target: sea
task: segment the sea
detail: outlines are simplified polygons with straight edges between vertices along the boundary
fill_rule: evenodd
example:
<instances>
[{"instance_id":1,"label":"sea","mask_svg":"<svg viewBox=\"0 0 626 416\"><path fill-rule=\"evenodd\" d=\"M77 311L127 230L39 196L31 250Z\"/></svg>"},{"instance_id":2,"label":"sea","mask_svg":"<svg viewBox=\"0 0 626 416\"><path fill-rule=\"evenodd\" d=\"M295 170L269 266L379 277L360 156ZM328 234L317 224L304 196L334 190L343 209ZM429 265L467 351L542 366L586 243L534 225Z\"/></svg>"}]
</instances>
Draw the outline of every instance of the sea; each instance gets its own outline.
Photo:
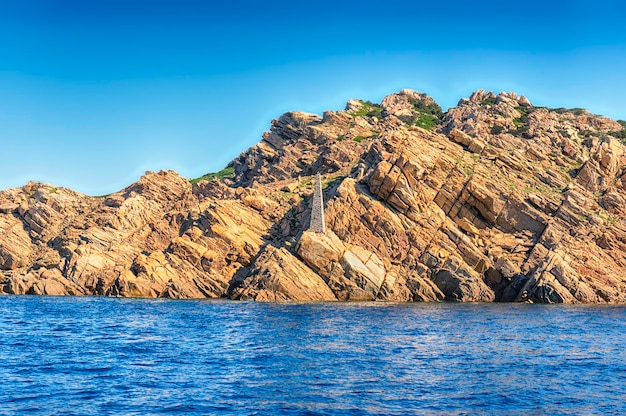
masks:
<instances>
[{"instance_id":1,"label":"sea","mask_svg":"<svg viewBox=\"0 0 626 416\"><path fill-rule=\"evenodd\" d=\"M626 307L511 304L389 303L263 303L216 300L158 300L86 297L2 296L0 300L0 414L15 415L460 415L626 414Z\"/></svg>"}]
</instances>

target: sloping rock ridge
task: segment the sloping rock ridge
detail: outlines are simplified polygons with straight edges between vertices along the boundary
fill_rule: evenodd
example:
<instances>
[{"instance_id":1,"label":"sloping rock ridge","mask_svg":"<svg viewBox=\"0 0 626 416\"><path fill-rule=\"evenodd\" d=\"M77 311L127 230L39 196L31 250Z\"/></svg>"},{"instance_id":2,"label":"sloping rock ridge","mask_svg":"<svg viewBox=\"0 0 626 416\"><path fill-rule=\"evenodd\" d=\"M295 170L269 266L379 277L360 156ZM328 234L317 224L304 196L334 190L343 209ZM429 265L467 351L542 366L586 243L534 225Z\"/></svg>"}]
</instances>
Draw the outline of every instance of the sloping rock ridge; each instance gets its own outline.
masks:
<instances>
[{"instance_id":1,"label":"sloping rock ridge","mask_svg":"<svg viewBox=\"0 0 626 416\"><path fill-rule=\"evenodd\" d=\"M351 100L342 111L327 111L321 116L300 112L287 113L275 120L260 142L237 157L224 172L194 184L172 171L149 172L136 183L108 197L91 197L38 182L0 192L0 292L7 294L83 295L139 297L254 299L260 301L317 301L350 300L575 303L626 303L626 122L618 122L578 109L551 109L534 106L527 98L511 93L476 92L445 113L431 97L408 89L385 97L381 104ZM323 175L326 234L308 231L315 174Z\"/></svg>"}]
</instances>

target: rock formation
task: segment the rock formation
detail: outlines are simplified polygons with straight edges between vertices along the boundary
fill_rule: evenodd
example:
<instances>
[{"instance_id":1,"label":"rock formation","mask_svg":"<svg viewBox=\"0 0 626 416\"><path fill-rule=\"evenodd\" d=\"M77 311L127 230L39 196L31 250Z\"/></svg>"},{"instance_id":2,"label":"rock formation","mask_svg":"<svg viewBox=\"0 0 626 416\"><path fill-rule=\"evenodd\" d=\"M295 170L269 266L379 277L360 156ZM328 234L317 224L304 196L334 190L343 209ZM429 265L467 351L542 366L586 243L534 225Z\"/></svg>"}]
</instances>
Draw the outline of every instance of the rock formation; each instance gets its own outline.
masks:
<instances>
[{"instance_id":1,"label":"rock formation","mask_svg":"<svg viewBox=\"0 0 626 416\"><path fill-rule=\"evenodd\" d=\"M0 292L11 294L84 295L193 298L222 297L268 301L349 300L590 303L626 303L626 124L577 109L551 109L534 106L527 98L511 93L475 92L444 113L431 97L406 89L384 98L380 105L351 99L343 111L327 111L321 116L299 112L287 113L274 121L260 143L241 154L217 178L193 184L171 171L147 173L136 183L108 197L91 197L38 182L0 192Z\"/></svg>"}]
</instances>

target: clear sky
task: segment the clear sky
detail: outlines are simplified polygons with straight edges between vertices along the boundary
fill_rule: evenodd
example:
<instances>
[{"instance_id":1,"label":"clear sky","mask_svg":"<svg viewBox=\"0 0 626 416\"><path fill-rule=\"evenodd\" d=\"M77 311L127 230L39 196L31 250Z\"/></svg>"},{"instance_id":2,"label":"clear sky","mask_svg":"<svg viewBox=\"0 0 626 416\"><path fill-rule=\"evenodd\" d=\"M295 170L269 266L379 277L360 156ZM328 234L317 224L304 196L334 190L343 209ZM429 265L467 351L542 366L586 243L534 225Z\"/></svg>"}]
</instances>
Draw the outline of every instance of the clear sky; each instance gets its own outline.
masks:
<instances>
[{"instance_id":1,"label":"clear sky","mask_svg":"<svg viewBox=\"0 0 626 416\"><path fill-rule=\"evenodd\" d=\"M385 95L407 87L428 93L446 109L475 90L514 91L528 96L535 104L554 107L580 107L618 119L626 119L626 7L618 1L428 1L260 1L122 0L0 0L0 189L24 185L29 179L51 183L94 195L113 193L136 180L147 170L174 169L187 178L222 169L231 159L258 141L272 119L291 109L313 112L343 108L348 98L380 101Z\"/></svg>"}]
</instances>

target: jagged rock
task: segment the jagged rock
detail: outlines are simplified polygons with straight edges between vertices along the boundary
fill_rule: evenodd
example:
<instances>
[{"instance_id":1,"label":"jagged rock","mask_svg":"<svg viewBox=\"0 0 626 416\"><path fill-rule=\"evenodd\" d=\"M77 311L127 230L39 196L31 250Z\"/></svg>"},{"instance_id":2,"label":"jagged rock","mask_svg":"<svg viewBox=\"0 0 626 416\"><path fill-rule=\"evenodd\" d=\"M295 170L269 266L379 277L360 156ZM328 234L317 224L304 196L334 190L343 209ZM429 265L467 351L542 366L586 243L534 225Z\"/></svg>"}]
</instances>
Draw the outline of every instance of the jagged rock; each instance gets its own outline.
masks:
<instances>
[{"instance_id":1,"label":"jagged rock","mask_svg":"<svg viewBox=\"0 0 626 416\"><path fill-rule=\"evenodd\" d=\"M374 254L360 247L352 245L346 245L331 231L327 231L327 234L323 234L306 231L298 242L297 252L304 262L321 276L328 285L337 295L340 300L374 300L384 280L385 274L384 266L379 258Z\"/></svg>"},{"instance_id":2,"label":"jagged rock","mask_svg":"<svg viewBox=\"0 0 626 416\"><path fill-rule=\"evenodd\" d=\"M33 249L30 237L20 220L10 215L2 215L0 218L0 270L13 270L21 268L27 265L32 254Z\"/></svg>"},{"instance_id":3,"label":"jagged rock","mask_svg":"<svg viewBox=\"0 0 626 416\"><path fill-rule=\"evenodd\" d=\"M449 136L453 141L467 148L470 152L475 153L481 153L485 147L485 143L481 140L470 136L462 131L455 128L450 131Z\"/></svg>"},{"instance_id":4,"label":"jagged rock","mask_svg":"<svg viewBox=\"0 0 626 416\"><path fill-rule=\"evenodd\" d=\"M321 116L300 112L288 112L274 121L260 143L241 154L228 166L234 169L233 178L200 182L193 185L173 171L147 172L137 183L104 198L89 197L70 190L34 182L0 192L0 291L13 294L94 295L185 298L220 297L266 301L311 300L482 301L626 303L626 150L620 137L623 126L615 121L579 110L537 108L525 97L512 93L477 91L444 114L434 100L423 93L407 90L385 97L380 105L351 99L344 110L326 112ZM307 232L315 173L321 173L326 212L326 234Z\"/></svg>"},{"instance_id":5,"label":"jagged rock","mask_svg":"<svg viewBox=\"0 0 626 416\"><path fill-rule=\"evenodd\" d=\"M325 301L336 300L335 296L319 275L315 273L292 255L286 248L275 248L271 246L267 246L255 262L244 282L243 287L236 288L231 295L234 299L253 299L257 301Z\"/></svg>"}]
</instances>

